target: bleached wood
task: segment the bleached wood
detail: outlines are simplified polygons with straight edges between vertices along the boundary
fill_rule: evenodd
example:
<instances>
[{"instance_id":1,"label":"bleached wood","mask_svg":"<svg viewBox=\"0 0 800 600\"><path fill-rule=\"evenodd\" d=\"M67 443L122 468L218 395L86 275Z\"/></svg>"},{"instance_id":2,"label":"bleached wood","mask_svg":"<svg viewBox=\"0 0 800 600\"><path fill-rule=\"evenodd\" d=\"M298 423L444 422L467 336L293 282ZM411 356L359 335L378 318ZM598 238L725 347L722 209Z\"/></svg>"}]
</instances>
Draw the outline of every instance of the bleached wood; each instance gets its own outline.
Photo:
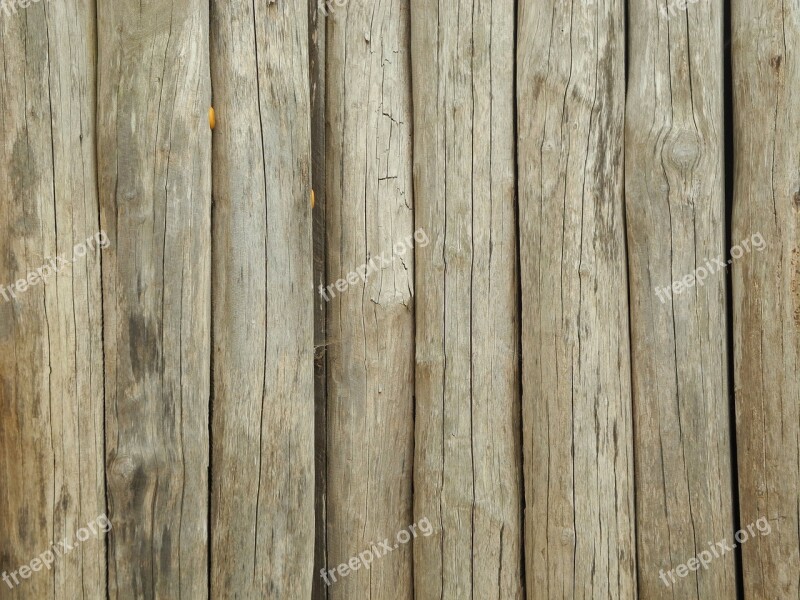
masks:
<instances>
[{"instance_id":1,"label":"bleached wood","mask_svg":"<svg viewBox=\"0 0 800 600\"><path fill-rule=\"evenodd\" d=\"M742 545L744 592L747 599L799 598L800 594L800 423L800 192L800 94L800 6L795 1L759 0L733 3L732 26L734 165L733 243L737 243L760 233L767 247L761 252L752 251L733 263L734 353L740 504L740 523L744 527L766 516L772 529L768 536L758 533Z\"/></svg>"},{"instance_id":2,"label":"bleached wood","mask_svg":"<svg viewBox=\"0 0 800 600\"><path fill-rule=\"evenodd\" d=\"M667 4L636 0L630 5L629 74L626 113L626 199L630 273L633 385L636 420L636 481L639 593L643 598L733 598L736 594L734 553L715 558L712 566L680 576L669 572L703 551L709 551L709 541L732 540L734 520L732 498L725 270L709 274L706 263L725 254L722 0L710 0L691 4L684 10ZM673 282L694 274L699 266L701 282L678 294L669 289Z\"/></svg>"},{"instance_id":3,"label":"bleached wood","mask_svg":"<svg viewBox=\"0 0 800 600\"><path fill-rule=\"evenodd\" d=\"M439 3L411 0L416 224L430 237L430 244L417 251L416 386L416 421L414 481L414 519L429 518L436 534L416 541L414 555L414 588L417 599L522 598L521 449L520 445L519 344L514 151L514 3L510 1L467 0Z\"/></svg>"},{"instance_id":4,"label":"bleached wood","mask_svg":"<svg viewBox=\"0 0 800 600\"><path fill-rule=\"evenodd\" d=\"M523 0L519 6L517 62L519 201L522 292L523 412L523 442L525 458L525 568L528 598L633 598L636 592L631 398L623 207L624 47L625 37L623 0L571 4L556 0Z\"/></svg>"},{"instance_id":5,"label":"bleached wood","mask_svg":"<svg viewBox=\"0 0 800 600\"><path fill-rule=\"evenodd\" d=\"M134 0L98 3L98 171L102 224L112 243L103 257L103 280L108 500L113 529L109 551L109 594L111 598L208 598L207 555L210 359L210 213L211 203L209 101L208 3L196 0L144 3Z\"/></svg>"},{"instance_id":6,"label":"bleached wood","mask_svg":"<svg viewBox=\"0 0 800 600\"><path fill-rule=\"evenodd\" d=\"M65 599L105 597L105 540L92 534L83 544L73 545L77 532L105 512L103 437L103 369L100 252L97 244L82 257L74 254L74 247L97 234L100 226L95 165L95 36L94 3L81 0L68 3L43 3L17 8L16 14L0 14L0 173L0 289L7 299L0 295L0 572L15 573L19 585L12 590L0 580L0 598ZM23 292L10 293L7 288L58 256L74 262ZM51 567L21 576L17 570L65 538L74 550L55 559Z\"/></svg>"},{"instance_id":7,"label":"bleached wood","mask_svg":"<svg viewBox=\"0 0 800 600\"><path fill-rule=\"evenodd\" d=\"M363 280L355 278L344 291L328 290L328 356L327 501L327 563L333 569L388 537L393 546L397 532L415 523L412 514L414 253L405 243L413 233L411 153L411 105L408 1L350 0L344 7L333 6L327 19L326 162L327 277L330 283L346 279L355 269L380 255L387 260ZM328 592L330 599L412 599L412 544L403 545L344 577L333 574Z\"/></svg>"},{"instance_id":8,"label":"bleached wood","mask_svg":"<svg viewBox=\"0 0 800 600\"><path fill-rule=\"evenodd\" d=\"M214 395L212 440L211 597L290 599L311 597L314 553L314 430L312 266L311 177L307 4L299 2L245 2L226 0L213 3L211 19L212 78L217 121L213 136L214 253L213 260Z\"/></svg>"}]
</instances>

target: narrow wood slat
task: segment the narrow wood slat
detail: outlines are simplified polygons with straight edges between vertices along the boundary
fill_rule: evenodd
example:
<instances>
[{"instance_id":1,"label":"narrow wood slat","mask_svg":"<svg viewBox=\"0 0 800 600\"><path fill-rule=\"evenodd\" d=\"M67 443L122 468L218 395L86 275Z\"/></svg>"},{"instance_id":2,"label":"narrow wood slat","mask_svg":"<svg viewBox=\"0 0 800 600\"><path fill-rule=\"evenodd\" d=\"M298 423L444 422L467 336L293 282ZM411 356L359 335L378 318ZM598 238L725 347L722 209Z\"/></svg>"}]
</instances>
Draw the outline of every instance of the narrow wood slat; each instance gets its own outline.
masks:
<instances>
[{"instance_id":1,"label":"narrow wood slat","mask_svg":"<svg viewBox=\"0 0 800 600\"><path fill-rule=\"evenodd\" d=\"M623 208L624 43L625 33L623 1L566 4L560 0L521 0L519 7L517 66L521 274L522 279L523 433L525 456L525 541L527 592L529 598L633 598L636 591L631 397Z\"/></svg>"},{"instance_id":2,"label":"narrow wood slat","mask_svg":"<svg viewBox=\"0 0 800 600\"><path fill-rule=\"evenodd\" d=\"M212 77L217 123L213 136L214 253L213 258L214 392L212 438L211 597L306 598L311 596L314 553L314 429L312 268L311 171L307 4L295 2L247 2L220 0L211 5Z\"/></svg>"},{"instance_id":3,"label":"narrow wood slat","mask_svg":"<svg viewBox=\"0 0 800 600\"><path fill-rule=\"evenodd\" d=\"M630 6L629 75L626 111L626 197L630 274L633 385L636 420L636 483L639 593L644 598L733 598L736 594L734 553L714 557L708 543L733 538L733 528L725 270L709 271L708 263L725 254L722 0L707 0L685 9L638 0ZM682 576L673 570L701 552L708 552L714 562ZM697 274L697 283L678 293L671 288L673 281Z\"/></svg>"},{"instance_id":4,"label":"narrow wood slat","mask_svg":"<svg viewBox=\"0 0 800 600\"><path fill-rule=\"evenodd\" d=\"M411 105L408 1L350 0L345 7L332 6L327 21L327 147L326 164L327 272L330 283L350 279L344 291L335 287L314 293L328 298L328 341L327 518L328 566L333 569L388 537L393 547L396 533L412 525L413 399L413 335L414 253L405 240L413 239L411 140ZM412 544L405 544L346 575L330 574L328 594L331 599L412 599ZM355 270L373 260L364 279L354 275Z\"/></svg>"},{"instance_id":5,"label":"narrow wood slat","mask_svg":"<svg viewBox=\"0 0 800 600\"><path fill-rule=\"evenodd\" d=\"M772 532L766 535L756 529L756 535L742 545L744 592L747 599L800 598L800 385L800 152L797 135L800 130L800 56L800 4L775 0L733 2L732 25L734 168L733 243L738 243L759 233L765 245L762 252L752 250L733 263L734 335L734 357L741 524L744 528L765 517Z\"/></svg>"},{"instance_id":6,"label":"narrow wood slat","mask_svg":"<svg viewBox=\"0 0 800 600\"><path fill-rule=\"evenodd\" d=\"M509 0L462 0L437 4L422 0L411 0L416 226L424 230L431 242L417 251L416 412L414 511L416 520L429 519L436 534L416 541L414 556L415 597L421 598L522 598L522 547L518 297L515 205L514 132L514 3Z\"/></svg>"},{"instance_id":7,"label":"narrow wood slat","mask_svg":"<svg viewBox=\"0 0 800 600\"><path fill-rule=\"evenodd\" d=\"M103 260L108 502L114 528L109 551L110 598L207 598L208 428L210 377L210 173L208 4L197 0L150 3L122 0L98 5L98 168L102 223L112 243Z\"/></svg>"},{"instance_id":8,"label":"narrow wood slat","mask_svg":"<svg viewBox=\"0 0 800 600\"><path fill-rule=\"evenodd\" d=\"M99 239L84 257L75 247L98 234L99 226L94 136L95 44L94 3L80 2L18 6L15 14L0 14L0 150L0 449L0 572L9 578L0 582L0 598L97 598L106 595L105 542L94 535L78 543L77 532L105 513L103 438L103 380L101 286ZM74 549L54 559L52 566L21 577L19 570L56 544L61 552L61 539ZM60 272L42 271L45 279L23 291L8 288L61 255L72 265L57 264Z\"/></svg>"}]
</instances>

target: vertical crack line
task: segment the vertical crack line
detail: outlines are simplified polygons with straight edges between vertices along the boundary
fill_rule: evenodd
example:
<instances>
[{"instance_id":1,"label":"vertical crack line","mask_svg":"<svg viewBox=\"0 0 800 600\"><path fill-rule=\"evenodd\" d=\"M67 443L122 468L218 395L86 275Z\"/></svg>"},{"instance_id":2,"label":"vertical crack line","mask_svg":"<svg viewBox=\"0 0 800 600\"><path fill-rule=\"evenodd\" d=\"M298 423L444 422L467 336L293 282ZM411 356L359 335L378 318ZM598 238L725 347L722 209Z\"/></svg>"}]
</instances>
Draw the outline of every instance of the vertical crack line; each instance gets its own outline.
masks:
<instances>
[{"instance_id":1,"label":"vertical crack line","mask_svg":"<svg viewBox=\"0 0 800 600\"><path fill-rule=\"evenodd\" d=\"M215 316L214 293L215 287L216 271L214 267L214 258L216 254L216 246L214 232L214 201L213 160L214 154L213 131L209 135L209 190L210 194L209 217L210 248L209 277L210 292L209 297L209 343L210 347L209 358L208 420L207 424L208 432L207 500L206 507L207 512L206 533L207 550L206 555L206 571L208 598L212 598L213 536L213 455L214 451L213 438L213 429L215 390ZM211 14L214 6L212 0L208 0L208 62L209 104L213 108L213 73L212 64L213 58L211 37L213 30L213 21Z\"/></svg>"},{"instance_id":2,"label":"vertical crack line","mask_svg":"<svg viewBox=\"0 0 800 600\"><path fill-rule=\"evenodd\" d=\"M518 88L519 66L519 2L514 2L514 9L512 43L513 48L512 115L512 130L514 150L513 156L514 190L514 222L516 242L516 253L515 262L517 317L517 404L518 442L517 446L518 466L518 478L520 494L519 508L520 538L520 576L521 594L523 598L527 598L525 531L526 488L524 462L523 359L522 348L523 322L522 285L521 260L522 250L520 218L519 137L519 107Z\"/></svg>"},{"instance_id":3,"label":"vertical crack line","mask_svg":"<svg viewBox=\"0 0 800 600\"><path fill-rule=\"evenodd\" d=\"M98 249L98 257L100 265L100 332L102 367L101 371L102 389L102 417L103 451L102 457L103 465L103 498L106 517L110 520L110 515L107 468L108 444L108 437L106 413L107 409L106 364L105 319L105 300L103 252ZM93 67L94 87L95 91L93 101L94 125L93 129L94 147L94 170L97 207L97 218L98 232L103 230L100 188L99 148L98 137L100 83L99 70L99 35L98 0L91 4L94 10L91 15L94 26L94 63ZM106 600L110 600L110 571L111 549L110 536L106 535L104 542L105 558L105 592Z\"/></svg>"},{"instance_id":4,"label":"vertical crack line","mask_svg":"<svg viewBox=\"0 0 800 600\"><path fill-rule=\"evenodd\" d=\"M723 36L723 108L724 150L725 248L731 248L732 242L735 166L735 144L733 95L734 89L732 62L732 13L730 0L723 0L722 20ZM736 416L734 342L733 288L732 269L725 269L726 294L725 299L728 391L730 451L731 455L731 487L733 531L738 531L741 524ZM734 564L736 579L736 592L738 600L744 600L743 563L741 543L734 550Z\"/></svg>"}]
</instances>

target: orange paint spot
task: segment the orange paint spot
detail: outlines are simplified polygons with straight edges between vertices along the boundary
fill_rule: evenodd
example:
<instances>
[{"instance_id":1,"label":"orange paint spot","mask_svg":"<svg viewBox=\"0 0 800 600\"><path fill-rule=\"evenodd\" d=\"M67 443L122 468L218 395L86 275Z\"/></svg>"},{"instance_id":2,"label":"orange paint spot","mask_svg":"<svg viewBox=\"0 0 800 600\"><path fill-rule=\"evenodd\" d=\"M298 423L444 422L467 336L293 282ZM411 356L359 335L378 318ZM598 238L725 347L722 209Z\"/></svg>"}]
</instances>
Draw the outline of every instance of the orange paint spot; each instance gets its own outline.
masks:
<instances>
[{"instance_id":1,"label":"orange paint spot","mask_svg":"<svg viewBox=\"0 0 800 600\"><path fill-rule=\"evenodd\" d=\"M208 118L211 131L215 128L215 111L213 107L210 107L208 113Z\"/></svg>"}]
</instances>

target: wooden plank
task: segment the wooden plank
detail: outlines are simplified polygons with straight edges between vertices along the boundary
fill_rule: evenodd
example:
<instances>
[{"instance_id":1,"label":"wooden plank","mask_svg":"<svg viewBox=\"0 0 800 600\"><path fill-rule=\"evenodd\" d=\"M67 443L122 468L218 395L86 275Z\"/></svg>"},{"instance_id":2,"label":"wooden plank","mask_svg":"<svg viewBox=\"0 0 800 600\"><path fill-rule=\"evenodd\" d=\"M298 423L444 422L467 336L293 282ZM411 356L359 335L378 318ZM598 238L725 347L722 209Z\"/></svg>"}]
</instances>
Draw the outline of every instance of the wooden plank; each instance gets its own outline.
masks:
<instances>
[{"instance_id":1,"label":"wooden plank","mask_svg":"<svg viewBox=\"0 0 800 600\"><path fill-rule=\"evenodd\" d=\"M314 276L315 286L327 285L326 210L326 77L326 17L316 0L308 0L309 28L309 60L312 170L312 188L316 197L312 213ZM314 294L314 349L315 461L315 527L314 574L312 588L312 600L325 600L327 596L327 587L322 578L315 575L327 567L327 343L327 304L321 295Z\"/></svg>"},{"instance_id":2,"label":"wooden plank","mask_svg":"<svg viewBox=\"0 0 800 600\"><path fill-rule=\"evenodd\" d=\"M732 31L734 158L733 242L738 243L759 234L766 251L751 251L733 263L734 349L741 526L766 518L772 533L758 532L742 546L744 589L747 599L800 598L800 514L800 330L800 147L797 142L800 125L800 59L796 50L800 45L800 6L795 2L760 0L732 3Z\"/></svg>"},{"instance_id":3,"label":"wooden plank","mask_svg":"<svg viewBox=\"0 0 800 600\"><path fill-rule=\"evenodd\" d=\"M733 526L725 271L709 272L706 263L725 254L722 0L695 3L686 8L635 0L630 6L630 55L626 121L626 210L629 248L633 389L636 412L636 485L639 594L645 598L735 598L736 580L733 552L720 556L709 566L680 577L673 570L701 552L709 551L709 541L732 540ZM675 294L672 282L697 275L697 283Z\"/></svg>"},{"instance_id":4,"label":"wooden plank","mask_svg":"<svg viewBox=\"0 0 800 600\"><path fill-rule=\"evenodd\" d=\"M518 296L515 205L514 122L514 3L509 0L460 0L454 4L411 0L416 224L427 233L431 242L417 252L415 502L415 520L429 519L436 533L415 543L414 558L415 597L421 598L522 598L522 572L521 475Z\"/></svg>"},{"instance_id":5,"label":"wooden plank","mask_svg":"<svg viewBox=\"0 0 800 600\"><path fill-rule=\"evenodd\" d=\"M624 45L625 39L624 9L622 0L574 5L556 0L537 2L525 0L519 4L517 67L521 275L522 279L523 431L525 462L525 544L528 598L632 598L636 591L631 403L623 206Z\"/></svg>"},{"instance_id":6,"label":"wooden plank","mask_svg":"<svg viewBox=\"0 0 800 600\"><path fill-rule=\"evenodd\" d=\"M0 573L9 578L0 583L0 598L97 598L106 595L105 544L93 534L81 543L76 533L105 513L103 438L103 363L99 238L90 250L85 243L99 232L94 136L95 42L94 3L80 1L69 3L35 4L0 16L0 112L0 299ZM61 539L74 549L53 559L50 567L22 576L17 571L56 544L61 551ZM15 283L31 274L43 276L25 291ZM71 262L70 267L56 260L57 273L49 261L59 256Z\"/></svg>"},{"instance_id":7,"label":"wooden plank","mask_svg":"<svg viewBox=\"0 0 800 600\"><path fill-rule=\"evenodd\" d=\"M109 593L111 598L207 598L208 426L210 379L210 136L207 113L210 100L208 36L208 4L198 0L149 3L123 0L98 4L98 71L98 167L102 222L112 244L103 261L108 498L114 530L109 551Z\"/></svg>"},{"instance_id":8,"label":"wooden plank","mask_svg":"<svg viewBox=\"0 0 800 600\"><path fill-rule=\"evenodd\" d=\"M211 25L212 76L217 123L213 141L214 248L213 261L214 397L212 439L212 526L211 597L307 598L311 596L314 553L314 463L313 312L309 302L313 281L312 269L311 176L307 7L304 3L219 1L212 4Z\"/></svg>"},{"instance_id":9,"label":"wooden plank","mask_svg":"<svg viewBox=\"0 0 800 600\"><path fill-rule=\"evenodd\" d=\"M345 7L332 6L328 15L326 85L327 138L326 209L329 283L346 281L348 287L317 290L328 301L328 448L327 517L328 567L333 569L388 537L393 542L396 534L414 523L412 508L413 424L413 320L414 258L406 240L413 235L411 107L408 1L350 0ZM412 545L407 543L344 577L339 574L328 575L330 598L413 598ZM363 278L353 274L358 267L374 261Z\"/></svg>"}]
</instances>

